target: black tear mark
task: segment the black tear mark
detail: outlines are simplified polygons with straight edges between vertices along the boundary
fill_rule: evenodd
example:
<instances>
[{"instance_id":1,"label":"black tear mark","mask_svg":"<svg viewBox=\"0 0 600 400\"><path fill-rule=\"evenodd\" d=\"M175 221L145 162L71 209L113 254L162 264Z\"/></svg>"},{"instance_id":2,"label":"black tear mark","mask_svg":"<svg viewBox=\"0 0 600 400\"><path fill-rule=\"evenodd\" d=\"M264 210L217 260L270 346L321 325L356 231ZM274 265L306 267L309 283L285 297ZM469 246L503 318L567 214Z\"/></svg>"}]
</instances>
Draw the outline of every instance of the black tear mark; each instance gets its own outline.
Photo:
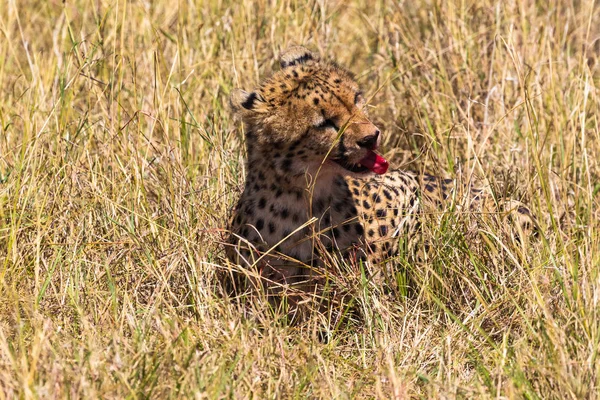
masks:
<instances>
[{"instance_id":1,"label":"black tear mark","mask_svg":"<svg viewBox=\"0 0 600 400\"><path fill-rule=\"evenodd\" d=\"M347 149L345 145L345 132L340 135L337 152L338 152L338 158L340 159L344 159Z\"/></svg>"},{"instance_id":2,"label":"black tear mark","mask_svg":"<svg viewBox=\"0 0 600 400\"><path fill-rule=\"evenodd\" d=\"M246 109L251 110L257 97L256 93L255 92L251 92L248 97L241 105Z\"/></svg>"}]
</instances>

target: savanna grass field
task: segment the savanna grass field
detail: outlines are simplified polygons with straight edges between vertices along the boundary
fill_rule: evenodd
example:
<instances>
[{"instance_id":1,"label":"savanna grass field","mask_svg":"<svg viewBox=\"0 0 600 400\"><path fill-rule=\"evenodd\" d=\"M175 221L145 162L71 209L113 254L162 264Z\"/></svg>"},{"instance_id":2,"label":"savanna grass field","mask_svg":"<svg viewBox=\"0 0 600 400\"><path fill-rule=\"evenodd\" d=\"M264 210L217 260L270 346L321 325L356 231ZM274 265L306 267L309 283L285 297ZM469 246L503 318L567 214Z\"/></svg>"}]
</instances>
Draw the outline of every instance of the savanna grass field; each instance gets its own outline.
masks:
<instances>
[{"instance_id":1,"label":"savanna grass field","mask_svg":"<svg viewBox=\"0 0 600 400\"><path fill-rule=\"evenodd\" d=\"M467 398L592 399L600 397L600 105L600 5L593 1L387 1L231 1L11 0L0 3L0 398ZM436 245L423 262L394 261L398 276L411 284L411 291L380 288L362 272L336 264L330 277L345 288L348 300L295 322L260 297L229 292L222 277L239 268L225 260L223 246L229 215L245 184L244 128L230 113L228 95L235 88L251 89L279 68L278 53L298 43L354 72L368 100L369 114L385 136L381 151L393 166L454 178L467 175L528 205L540 224L539 236L523 242L505 235L481 214L475 235L463 215L448 209L421 228Z\"/></svg>"}]
</instances>

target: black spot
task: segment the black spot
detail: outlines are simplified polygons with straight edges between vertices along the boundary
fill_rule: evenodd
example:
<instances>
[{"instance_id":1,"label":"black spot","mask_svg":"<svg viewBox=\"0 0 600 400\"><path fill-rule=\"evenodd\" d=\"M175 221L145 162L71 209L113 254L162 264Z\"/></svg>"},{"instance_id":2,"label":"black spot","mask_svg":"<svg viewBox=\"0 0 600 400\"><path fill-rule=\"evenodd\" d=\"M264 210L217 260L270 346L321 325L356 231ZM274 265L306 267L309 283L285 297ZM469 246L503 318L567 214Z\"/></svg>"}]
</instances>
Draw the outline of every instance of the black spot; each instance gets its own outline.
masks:
<instances>
[{"instance_id":1,"label":"black spot","mask_svg":"<svg viewBox=\"0 0 600 400\"><path fill-rule=\"evenodd\" d=\"M252 108L257 97L255 92L251 92L253 93L250 93L246 100L241 104L243 107L249 110L252 109Z\"/></svg>"},{"instance_id":2,"label":"black spot","mask_svg":"<svg viewBox=\"0 0 600 400\"><path fill-rule=\"evenodd\" d=\"M266 199L263 197L262 199L261 197L258 203L258 208L260 209L264 209L266 205Z\"/></svg>"},{"instance_id":3,"label":"black spot","mask_svg":"<svg viewBox=\"0 0 600 400\"><path fill-rule=\"evenodd\" d=\"M392 197L389 191L384 189L383 192L384 196L389 200L392 200Z\"/></svg>"},{"instance_id":4,"label":"black spot","mask_svg":"<svg viewBox=\"0 0 600 400\"><path fill-rule=\"evenodd\" d=\"M380 218L385 218L387 215L387 211L384 209L378 209L376 212L377 217Z\"/></svg>"},{"instance_id":5,"label":"black spot","mask_svg":"<svg viewBox=\"0 0 600 400\"><path fill-rule=\"evenodd\" d=\"M368 234L369 237L373 237L375 233L372 229L370 229L367 234Z\"/></svg>"},{"instance_id":6,"label":"black spot","mask_svg":"<svg viewBox=\"0 0 600 400\"><path fill-rule=\"evenodd\" d=\"M337 212L341 212L343 210L344 204L343 202L338 202L334 204L334 210Z\"/></svg>"},{"instance_id":7,"label":"black spot","mask_svg":"<svg viewBox=\"0 0 600 400\"><path fill-rule=\"evenodd\" d=\"M325 203L323 199L322 198L317 200L314 206L316 214L317 213L322 212L325 206Z\"/></svg>"},{"instance_id":8,"label":"black spot","mask_svg":"<svg viewBox=\"0 0 600 400\"><path fill-rule=\"evenodd\" d=\"M342 227L342 228L345 232L349 232L351 228L352 227L348 224L344 224Z\"/></svg>"},{"instance_id":9,"label":"black spot","mask_svg":"<svg viewBox=\"0 0 600 400\"><path fill-rule=\"evenodd\" d=\"M276 228L273 222L270 222L268 225L270 235L271 234L273 234L276 230Z\"/></svg>"},{"instance_id":10,"label":"black spot","mask_svg":"<svg viewBox=\"0 0 600 400\"><path fill-rule=\"evenodd\" d=\"M364 200L363 201L363 207L366 209L370 209L370 205L368 201Z\"/></svg>"},{"instance_id":11,"label":"black spot","mask_svg":"<svg viewBox=\"0 0 600 400\"><path fill-rule=\"evenodd\" d=\"M313 101L314 104L317 105L319 104L319 100L318 98L314 98Z\"/></svg>"},{"instance_id":12,"label":"black spot","mask_svg":"<svg viewBox=\"0 0 600 400\"><path fill-rule=\"evenodd\" d=\"M520 206L520 208L519 206L517 210L518 212L518 213L526 215L530 215L530 211L526 208L522 206Z\"/></svg>"},{"instance_id":13,"label":"black spot","mask_svg":"<svg viewBox=\"0 0 600 400\"><path fill-rule=\"evenodd\" d=\"M331 225L331 217L329 212L328 212L324 214L322 218L322 222L324 226L327 226Z\"/></svg>"},{"instance_id":14,"label":"black spot","mask_svg":"<svg viewBox=\"0 0 600 400\"><path fill-rule=\"evenodd\" d=\"M434 186L430 184L426 184L425 187L425 189L429 192L433 192L434 190Z\"/></svg>"},{"instance_id":15,"label":"black spot","mask_svg":"<svg viewBox=\"0 0 600 400\"><path fill-rule=\"evenodd\" d=\"M381 225L379 228L379 233L380 237L385 237L387 235L388 229L387 225Z\"/></svg>"},{"instance_id":16,"label":"black spot","mask_svg":"<svg viewBox=\"0 0 600 400\"><path fill-rule=\"evenodd\" d=\"M275 197L278 198L283 194L283 191L281 189L277 189L276 194L275 192Z\"/></svg>"},{"instance_id":17,"label":"black spot","mask_svg":"<svg viewBox=\"0 0 600 400\"><path fill-rule=\"evenodd\" d=\"M264 225L264 220L261 218L259 218L256 223L256 229L260 231L261 230L263 229Z\"/></svg>"},{"instance_id":18,"label":"black spot","mask_svg":"<svg viewBox=\"0 0 600 400\"><path fill-rule=\"evenodd\" d=\"M292 160L288 159L285 159L282 163L282 169L285 171L290 171L291 169Z\"/></svg>"},{"instance_id":19,"label":"black spot","mask_svg":"<svg viewBox=\"0 0 600 400\"><path fill-rule=\"evenodd\" d=\"M269 89L271 93L273 93L277 90L273 87L272 87Z\"/></svg>"},{"instance_id":20,"label":"black spot","mask_svg":"<svg viewBox=\"0 0 600 400\"><path fill-rule=\"evenodd\" d=\"M335 80L334 78L334 82L335 84L339 84L341 83L341 79L340 78L336 78Z\"/></svg>"},{"instance_id":21,"label":"black spot","mask_svg":"<svg viewBox=\"0 0 600 400\"><path fill-rule=\"evenodd\" d=\"M379 194L375 193L372 195L372 199L375 203L379 203L381 202L381 198L380 198Z\"/></svg>"},{"instance_id":22,"label":"black spot","mask_svg":"<svg viewBox=\"0 0 600 400\"><path fill-rule=\"evenodd\" d=\"M341 188L345 190L349 189L348 188L348 185L346 181L340 176L338 176L335 181L335 184Z\"/></svg>"},{"instance_id":23,"label":"black spot","mask_svg":"<svg viewBox=\"0 0 600 400\"><path fill-rule=\"evenodd\" d=\"M393 249L390 245L390 244L386 242L382 246L382 251L385 252L386 257L389 258L393 257L394 253Z\"/></svg>"},{"instance_id":24,"label":"black spot","mask_svg":"<svg viewBox=\"0 0 600 400\"><path fill-rule=\"evenodd\" d=\"M353 189L353 193L355 196L359 196L359 194L360 194L358 189L356 188Z\"/></svg>"},{"instance_id":25,"label":"black spot","mask_svg":"<svg viewBox=\"0 0 600 400\"><path fill-rule=\"evenodd\" d=\"M287 208L283 208L281 211L281 215L282 219L287 219L289 215L289 212Z\"/></svg>"},{"instance_id":26,"label":"black spot","mask_svg":"<svg viewBox=\"0 0 600 400\"><path fill-rule=\"evenodd\" d=\"M334 237L339 237L340 235L339 230L337 227L332 229L332 234L333 232Z\"/></svg>"},{"instance_id":27,"label":"black spot","mask_svg":"<svg viewBox=\"0 0 600 400\"><path fill-rule=\"evenodd\" d=\"M357 223L357 224L354 225L356 234L360 236L362 236L364 234L364 230L362 226L362 225Z\"/></svg>"},{"instance_id":28,"label":"black spot","mask_svg":"<svg viewBox=\"0 0 600 400\"><path fill-rule=\"evenodd\" d=\"M296 70L294 70L293 69L292 74L295 78L298 78L298 74Z\"/></svg>"},{"instance_id":29,"label":"black spot","mask_svg":"<svg viewBox=\"0 0 600 400\"><path fill-rule=\"evenodd\" d=\"M398 208L394 208L393 211L394 217L397 217L399 213L399 212Z\"/></svg>"},{"instance_id":30,"label":"black spot","mask_svg":"<svg viewBox=\"0 0 600 400\"><path fill-rule=\"evenodd\" d=\"M244 259L248 259L250 256L250 252L246 249L245 249L241 251L241 255Z\"/></svg>"}]
</instances>

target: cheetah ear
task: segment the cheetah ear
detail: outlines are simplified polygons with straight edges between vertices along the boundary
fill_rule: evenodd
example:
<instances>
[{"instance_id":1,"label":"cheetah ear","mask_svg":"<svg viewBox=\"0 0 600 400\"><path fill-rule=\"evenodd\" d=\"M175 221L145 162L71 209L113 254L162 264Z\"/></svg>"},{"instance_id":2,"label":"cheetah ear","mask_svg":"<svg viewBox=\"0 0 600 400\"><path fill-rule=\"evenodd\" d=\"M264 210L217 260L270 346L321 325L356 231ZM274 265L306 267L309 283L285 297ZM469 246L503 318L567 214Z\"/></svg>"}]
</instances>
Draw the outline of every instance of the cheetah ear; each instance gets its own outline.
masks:
<instances>
[{"instance_id":1,"label":"cheetah ear","mask_svg":"<svg viewBox=\"0 0 600 400\"><path fill-rule=\"evenodd\" d=\"M230 104L232 109L235 114L243 115L254 111L260 111L262 105L264 105L264 100L261 95L256 92L251 92L249 93L241 89L234 89L230 96Z\"/></svg>"},{"instance_id":2,"label":"cheetah ear","mask_svg":"<svg viewBox=\"0 0 600 400\"><path fill-rule=\"evenodd\" d=\"M310 61L318 61L319 59L318 55L310 51L302 46L292 46L282 52L280 58L280 62L281 68L286 68L294 65L306 63Z\"/></svg>"}]
</instances>

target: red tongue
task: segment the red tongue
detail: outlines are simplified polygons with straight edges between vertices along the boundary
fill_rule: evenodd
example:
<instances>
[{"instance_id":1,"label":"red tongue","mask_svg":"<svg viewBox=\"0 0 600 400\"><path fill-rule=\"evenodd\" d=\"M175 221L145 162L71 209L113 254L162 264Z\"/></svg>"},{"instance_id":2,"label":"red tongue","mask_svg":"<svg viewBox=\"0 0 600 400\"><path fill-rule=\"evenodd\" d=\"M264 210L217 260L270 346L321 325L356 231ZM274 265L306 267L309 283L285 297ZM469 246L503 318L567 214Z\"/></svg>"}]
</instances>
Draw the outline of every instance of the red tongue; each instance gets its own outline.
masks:
<instances>
[{"instance_id":1,"label":"red tongue","mask_svg":"<svg viewBox=\"0 0 600 400\"><path fill-rule=\"evenodd\" d=\"M385 174L389 166L388 161L373 151L369 150L366 156L358 162L364 166L377 174Z\"/></svg>"}]
</instances>

